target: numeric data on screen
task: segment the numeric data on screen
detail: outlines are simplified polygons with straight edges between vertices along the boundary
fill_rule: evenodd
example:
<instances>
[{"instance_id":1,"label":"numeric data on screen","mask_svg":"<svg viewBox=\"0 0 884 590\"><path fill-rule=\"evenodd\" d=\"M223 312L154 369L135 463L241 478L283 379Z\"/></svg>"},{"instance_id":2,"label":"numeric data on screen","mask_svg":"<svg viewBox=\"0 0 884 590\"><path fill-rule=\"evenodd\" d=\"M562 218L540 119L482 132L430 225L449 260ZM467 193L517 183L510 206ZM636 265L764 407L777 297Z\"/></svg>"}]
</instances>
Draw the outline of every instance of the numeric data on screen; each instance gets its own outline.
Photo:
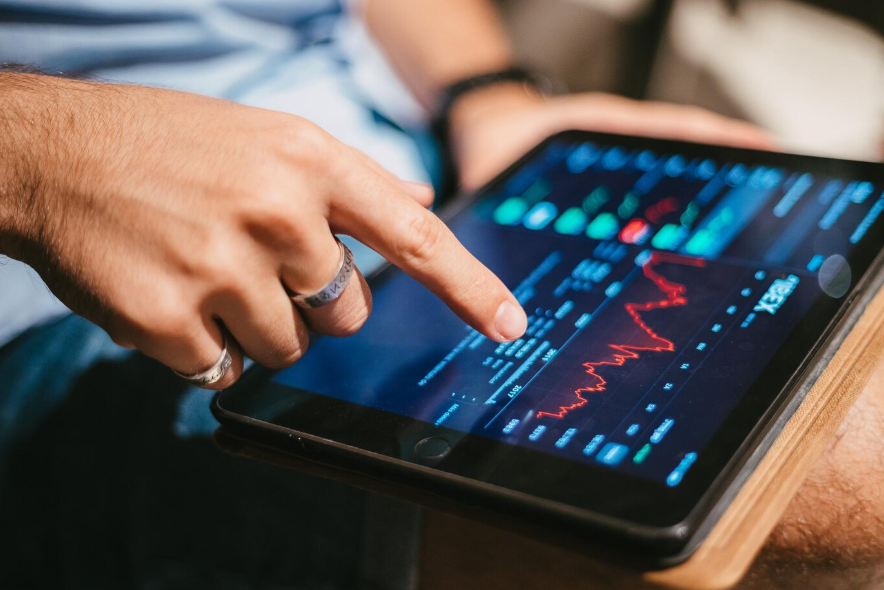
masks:
<instances>
[{"instance_id":1,"label":"numeric data on screen","mask_svg":"<svg viewBox=\"0 0 884 590\"><path fill-rule=\"evenodd\" d=\"M496 344L459 321L438 299L400 272L375 291L375 312L361 333L351 339L320 341L303 361L276 378L282 382L462 432L475 434L678 487L704 455L704 448L820 297L842 298L858 278L848 262L855 247L881 228L876 222L884 210L884 187L867 178L838 178L801 170L595 143L559 141L549 144L511 176L492 187L485 198L456 217L451 228L464 244L507 283L528 314L528 331L514 342ZM333 376L322 367L336 366Z\"/></svg>"}]
</instances>

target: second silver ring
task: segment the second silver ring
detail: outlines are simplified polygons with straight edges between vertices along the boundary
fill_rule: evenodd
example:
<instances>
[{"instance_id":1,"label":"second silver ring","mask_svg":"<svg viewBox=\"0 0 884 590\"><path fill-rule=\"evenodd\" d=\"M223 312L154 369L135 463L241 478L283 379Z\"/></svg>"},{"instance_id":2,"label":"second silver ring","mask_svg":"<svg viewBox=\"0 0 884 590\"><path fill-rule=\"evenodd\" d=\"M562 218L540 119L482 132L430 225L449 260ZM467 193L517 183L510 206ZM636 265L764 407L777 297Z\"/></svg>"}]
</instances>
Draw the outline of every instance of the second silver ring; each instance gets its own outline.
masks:
<instances>
[{"instance_id":1,"label":"second silver ring","mask_svg":"<svg viewBox=\"0 0 884 590\"><path fill-rule=\"evenodd\" d=\"M339 265L334 277L325 287L314 293L306 295L298 294L291 296L291 300L300 307L306 309L315 309L328 304L340 297L355 272L355 265L353 255L349 248L335 236L335 238L341 253Z\"/></svg>"}]
</instances>

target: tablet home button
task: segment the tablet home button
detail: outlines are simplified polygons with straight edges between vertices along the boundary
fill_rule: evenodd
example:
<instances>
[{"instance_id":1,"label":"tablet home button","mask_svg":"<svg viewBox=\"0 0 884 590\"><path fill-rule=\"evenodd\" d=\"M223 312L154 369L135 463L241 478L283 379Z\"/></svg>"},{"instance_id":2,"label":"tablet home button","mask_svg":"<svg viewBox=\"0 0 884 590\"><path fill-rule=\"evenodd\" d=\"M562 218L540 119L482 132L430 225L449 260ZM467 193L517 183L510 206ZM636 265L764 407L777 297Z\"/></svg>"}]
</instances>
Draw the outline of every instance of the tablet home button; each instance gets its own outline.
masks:
<instances>
[{"instance_id":1,"label":"tablet home button","mask_svg":"<svg viewBox=\"0 0 884 590\"><path fill-rule=\"evenodd\" d=\"M415 453L421 458L429 460L440 459L449 453L451 447L448 441L439 437L428 437L418 442L415 446Z\"/></svg>"}]
</instances>

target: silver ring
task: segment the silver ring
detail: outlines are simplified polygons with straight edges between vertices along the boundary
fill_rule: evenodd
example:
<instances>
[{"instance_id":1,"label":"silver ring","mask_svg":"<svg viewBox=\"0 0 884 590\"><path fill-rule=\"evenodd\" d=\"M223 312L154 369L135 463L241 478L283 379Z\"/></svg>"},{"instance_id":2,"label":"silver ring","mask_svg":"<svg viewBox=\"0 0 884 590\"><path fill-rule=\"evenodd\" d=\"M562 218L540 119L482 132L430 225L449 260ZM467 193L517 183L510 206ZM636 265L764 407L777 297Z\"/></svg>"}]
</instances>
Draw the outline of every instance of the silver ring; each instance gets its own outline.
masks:
<instances>
[{"instance_id":1,"label":"silver ring","mask_svg":"<svg viewBox=\"0 0 884 590\"><path fill-rule=\"evenodd\" d=\"M295 294L291 296L291 300L300 307L306 309L313 309L321 307L337 299L343 292L353 275L355 268L353 254L345 244L335 237L341 251L340 263L333 279L322 289L312 294L306 295Z\"/></svg>"},{"instance_id":2,"label":"silver ring","mask_svg":"<svg viewBox=\"0 0 884 590\"><path fill-rule=\"evenodd\" d=\"M225 339L222 351L219 358L213 366L205 371L192 374L186 374L175 371L177 375L191 385L200 387L218 382L228 371L232 365L232 358L228 351Z\"/></svg>"}]
</instances>

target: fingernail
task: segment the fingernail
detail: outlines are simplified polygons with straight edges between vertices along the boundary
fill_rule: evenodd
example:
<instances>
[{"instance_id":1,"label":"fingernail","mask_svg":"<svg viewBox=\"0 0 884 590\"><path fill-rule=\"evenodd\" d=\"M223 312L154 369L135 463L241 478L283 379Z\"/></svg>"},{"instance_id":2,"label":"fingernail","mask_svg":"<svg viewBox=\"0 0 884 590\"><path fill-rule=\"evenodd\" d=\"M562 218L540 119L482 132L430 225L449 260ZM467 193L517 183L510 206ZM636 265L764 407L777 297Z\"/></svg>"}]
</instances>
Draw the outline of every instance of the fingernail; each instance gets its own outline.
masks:
<instances>
[{"instance_id":1,"label":"fingernail","mask_svg":"<svg viewBox=\"0 0 884 590\"><path fill-rule=\"evenodd\" d=\"M508 301L504 301L499 307L496 313L494 322L495 328L503 341L512 341L523 335L527 327L527 318L522 308Z\"/></svg>"}]
</instances>

